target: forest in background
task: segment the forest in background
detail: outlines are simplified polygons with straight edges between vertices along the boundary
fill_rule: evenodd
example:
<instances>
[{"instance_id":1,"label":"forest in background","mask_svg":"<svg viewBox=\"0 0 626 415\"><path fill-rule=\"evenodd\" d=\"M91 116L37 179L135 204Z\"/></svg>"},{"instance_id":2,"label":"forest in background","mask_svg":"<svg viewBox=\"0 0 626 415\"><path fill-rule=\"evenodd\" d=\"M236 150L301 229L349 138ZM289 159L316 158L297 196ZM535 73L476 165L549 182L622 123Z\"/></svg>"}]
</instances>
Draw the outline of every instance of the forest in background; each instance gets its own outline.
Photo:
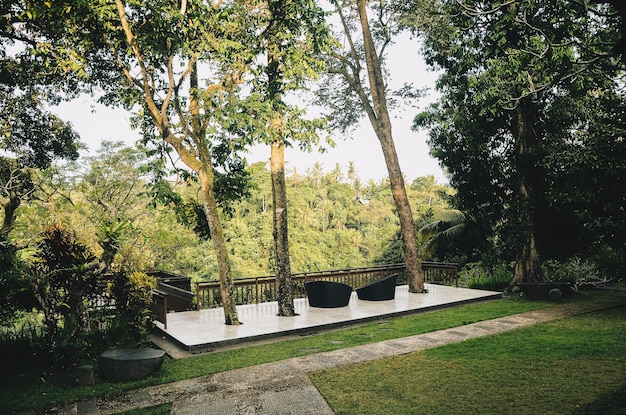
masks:
<instances>
[{"instance_id":1,"label":"forest in background","mask_svg":"<svg viewBox=\"0 0 626 415\"><path fill-rule=\"evenodd\" d=\"M148 168L150 160L141 150L124 146L120 143L105 142L97 154L84 160L55 167L41 173L37 196L18 211L11 238L17 246L25 247L19 254L27 257L30 251L27 245L38 239L44 227L58 225L73 232L97 255L102 249L97 241L99 229L105 224L120 226L120 243L114 265L120 269L150 270L158 269L190 276L195 280L214 280L217 266L209 235L203 223L197 183L190 179L170 178L155 182ZM290 253L294 272L302 272L349 268L402 261L402 250L398 232L398 221L387 180L362 182L353 166L336 165L329 169L319 163L303 173L294 168L287 175L290 233ZM272 203L270 173L265 163L259 162L247 167L248 179L245 196L240 200L227 202L221 211L225 236L230 250L235 278L273 275ZM437 218L437 214L450 208L449 201L454 192L450 187L436 182L434 176L407 179L407 189L418 227ZM175 204L171 197L175 190L180 197Z\"/></svg>"}]
</instances>

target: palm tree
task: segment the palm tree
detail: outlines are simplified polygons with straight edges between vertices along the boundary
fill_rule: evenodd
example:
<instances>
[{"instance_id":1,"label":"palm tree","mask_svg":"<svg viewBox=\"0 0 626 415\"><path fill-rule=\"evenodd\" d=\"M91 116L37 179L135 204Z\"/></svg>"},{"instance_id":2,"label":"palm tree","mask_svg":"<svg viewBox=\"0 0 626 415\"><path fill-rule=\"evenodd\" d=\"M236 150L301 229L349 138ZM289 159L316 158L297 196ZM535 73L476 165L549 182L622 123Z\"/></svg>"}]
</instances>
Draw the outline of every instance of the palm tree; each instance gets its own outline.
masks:
<instances>
[{"instance_id":1,"label":"palm tree","mask_svg":"<svg viewBox=\"0 0 626 415\"><path fill-rule=\"evenodd\" d=\"M421 246L423 255L432 255L436 252L438 248L449 245L460 238L463 233L467 231L467 223L475 220L463 211L455 209L443 209L435 213L438 219L423 226L419 229L418 236Z\"/></svg>"},{"instance_id":2,"label":"palm tree","mask_svg":"<svg viewBox=\"0 0 626 415\"><path fill-rule=\"evenodd\" d=\"M356 168L354 161L349 161L347 175L347 179L351 184L356 180L358 179Z\"/></svg>"},{"instance_id":3,"label":"palm tree","mask_svg":"<svg viewBox=\"0 0 626 415\"><path fill-rule=\"evenodd\" d=\"M331 172L330 173L330 177L332 181L332 183L337 184L341 182L343 178L343 174L342 169L338 161L335 165L335 166Z\"/></svg>"},{"instance_id":4,"label":"palm tree","mask_svg":"<svg viewBox=\"0 0 626 415\"><path fill-rule=\"evenodd\" d=\"M313 167L307 170L307 175L309 179L313 184L315 189L319 189L321 187L323 179L323 166L320 162L316 162Z\"/></svg>"}]
</instances>

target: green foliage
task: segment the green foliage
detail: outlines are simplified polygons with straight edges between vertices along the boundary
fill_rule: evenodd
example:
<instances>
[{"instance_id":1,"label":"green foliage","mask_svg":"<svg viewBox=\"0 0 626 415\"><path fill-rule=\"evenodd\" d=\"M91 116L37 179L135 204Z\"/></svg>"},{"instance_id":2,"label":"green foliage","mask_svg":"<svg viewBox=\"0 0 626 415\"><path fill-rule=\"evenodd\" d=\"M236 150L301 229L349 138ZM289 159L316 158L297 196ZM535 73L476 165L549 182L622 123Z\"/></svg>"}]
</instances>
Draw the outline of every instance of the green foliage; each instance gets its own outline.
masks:
<instances>
[{"instance_id":1,"label":"green foliage","mask_svg":"<svg viewBox=\"0 0 626 415\"><path fill-rule=\"evenodd\" d=\"M211 242L202 237L208 226L199 226L196 210L202 211L198 182L192 181L169 182L163 179L151 184L145 169L149 161L123 147L107 143L84 171L78 175L74 169L65 172L72 177L64 177L62 170L46 173L44 190L52 196L45 200L33 202L23 206L16 217L16 228L11 234L12 240L25 244L37 237L43 223L62 223L64 227L73 231L87 247L106 263L112 264L114 271L127 271L161 269L188 275L196 279L211 280L216 274L216 261ZM354 169L337 166L329 172L319 165L302 174L295 170L287 175L290 234L290 250L293 272L313 271L364 266L385 262L400 262L402 257L398 225L388 181L362 183ZM274 274L271 175L263 162L247 167L249 194L242 199L228 202L229 212L222 212L221 218L236 277L249 277ZM425 178L407 190L417 222L432 209L440 209L448 204L442 192L452 193L449 187L434 183L434 178Z\"/></svg>"},{"instance_id":2,"label":"green foliage","mask_svg":"<svg viewBox=\"0 0 626 415\"><path fill-rule=\"evenodd\" d=\"M590 262L577 257L574 257L563 263L556 261L546 261L543 265L546 270L546 275L553 281L568 281L575 285L578 281L597 279L599 275L595 265Z\"/></svg>"},{"instance_id":3,"label":"green foliage","mask_svg":"<svg viewBox=\"0 0 626 415\"><path fill-rule=\"evenodd\" d=\"M115 340L108 346L121 346L132 347L144 344L147 340L147 335L152 324L150 306L152 302L152 291L156 286L156 279L141 272L133 272L128 274L122 273L116 273L108 289L112 292L115 303L117 314L116 318L110 324L106 334L117 333L111 337Z\"/></svg>"},{"instance_id":4,"label":"green foliage","mask_svg":"<svg viewBox=\"0 0 626 415\"><path fill-rule=\"evenodd\" d=\"M577 1L561 0L549 3L489 4L472 0L462 1L435 0L427 3L410 2L405 5L405 20L424 40L424 52L428 64L442 71L437 84L441 99L415 119L415 128L428 128L432 153L450 173L450 183L457 191L458 207L475 219L482 232L484 252L508 261L518 260L529 247L530 233L534 234L539 257L563 260L574 255L589 256L596 244L620 247L623 243L624 216L619 207L624 205L624 194L613 190L623 186L626 144L623 139L625 94L619 80L623 70L611 56L611 46L619 34L619 17L605 5L582 5Z\"/></svg>"},{"instance_id":5,"label":"green foliage","mask_svg":"<svg viewBox=\"0 0 626 415\"><path fill-rule=\"evenodd\" d=\"M624 281L626 278L626 247L615 247L607 245L600 245L593 250L589 260L594 263L600 275L608 278L614 281Z\"/></svg>"},{"instance_id":6,"label":"green foliage","mask_svg":"<svg viewBox=\"0 0 626 415\"><path fill-rule=\"evenodd\" d=\"M512 270L508 269L505 265L487 266L483 263L467 263L459 272L459 285L472 289L478 289L496 291L502 291L511 285L513 278Z\"/></svg>"},{"instance_id":7,"label":"green foliage","mask_svg":"<svg viewBox=\"0 0 626 415\"><path fill-rule=\"evenodd\" d=\"M21 310L30 310L37 304L29 291L30 280L25 277L23 272L24 264L19 258L16 252L17 248L7 241L5 242L0 242L0 320L7 324L13 322L14 318L19 317Z\"/></svg>"},{"instance_id":8,"label":"green foliage","mask_svg":"<svg viewBox=\"0 0 626 415\"><path fill-rule=\"evenodd\" d=\"M39 366L40 363L34 358L41 346L41 323L34 318L32 313L19 312L12 316L11 320L4 320L0 328L0 350L5 357L5 362L2 369L11 374L26 370L29 371Z\"/></svg>"},{"instance_id":9,"label":"green foliage","mask_svg":"<svg viewBox=\"0 0 626 415\"><path fill-rule=\"evenodd\" d=\"M75 235L57 226L44 229L38 247L35 264L33 264L31 282L34 295L44 316L43 346L39 352L54 357L50 363L53 368L63 367L75 362L84 351L88 326L88 318L87 301L97 294L98 277L88 270L95 258L83 244L77 241Z\"/></svg>"},{"instance_id":10,"label":"green foliage","mask_svg":"<svg viewBox=\"0 0 626 415\"><path fill-rule=\"evenodd\" d=\"M37 245L37 250L29 267L23 269L13 268L16 280L26 282L29 290L22 293L36 308L41 318L24 325L18 317L22 314L14 310L14 318L5 322L1 333L5 336L4 346L14 349L16 344L24 345L23 352L15 356L14 367L29 367L39 370L50 370L69 367L79 360L113 345L142 345L151 324L149 306L152 300L151 291L155 284L155 280L142 273L117 273L111 284L107 285L105 272L109 263L105 259L115 254L119 248L120 235L128 223L120 223L99 228L105 249L100 260L72 233L59 226L45 228ZM109 298L115 298L117 317L112 320L107 307ZM13 298L7 298L15 309L24 308L24 304L20 304Z\"/></svg>"}]
</instances>

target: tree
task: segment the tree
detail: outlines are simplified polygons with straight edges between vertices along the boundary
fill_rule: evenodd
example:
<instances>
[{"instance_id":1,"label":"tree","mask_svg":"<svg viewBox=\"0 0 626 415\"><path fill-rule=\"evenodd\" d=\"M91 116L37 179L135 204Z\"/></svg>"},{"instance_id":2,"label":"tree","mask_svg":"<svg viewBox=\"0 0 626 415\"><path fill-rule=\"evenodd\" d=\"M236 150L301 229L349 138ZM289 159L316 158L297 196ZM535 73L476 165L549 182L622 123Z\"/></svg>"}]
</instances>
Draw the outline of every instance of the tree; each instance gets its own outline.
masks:
<instances>
[{"instance_id":1,"label":"tree","mask_svg":"<svg viewBox=\"0 0 626 415\"><path fill-rule=\"evenodd\" d=\"M312 2L296 0L267 0L269 20L263 32L264 44L267 60L266 74L267 82L265 95L271 106L268 141L271 147L270 167L272 184L275 260L278 296L279 316L295 316L289 251L287 195L285 180L285 167L284 154L285 146L290 144L289 139L296 141L302 147L310 147L311 143L320 141L315 132L321 125L319 120L305 121L298 110L287 105L284 100L286 91L301 88L304 81L315 76L315 69L320 66L321 61L316 57L326 41L326 29L323 11Z\"/></svg>"},{"instance_id":2,"label":"tree","mask_svg":"<svg viewBox=\"0 0 626 415\"><path fill-rule=\"evenodd\" d=\"M76 240L75 236L59 227L52 227L43 229L41 240L38 245L37 253L38 261L33 265L34 275L31 284L31 288L43 313L44 319L44 343L43 348L45 352L58 352L58 344L61 328L65 329L69 337L75 344L76 350L81 347L85 339L85 335L89 328L89 322L87 316L87 300L95 295L97 291L98 273L91 272L96 259L85 246ZM67 363L64 359L76 359L66 356L61 356L61 363ZM59 318L63 318L63 324L59 323Z\"/></svg>"},{"instance_id":3,"label":"tree","mask_svg":"<svg viewBox=\"0 0 626 415\"><path fill-rule=\"evenodd\" d=\"M7 264L14 264L15 245L9 241L9 234L13 228L16 212L22 203L33 197L36 187L32 175L32 169L46 169L57 159L76 159L78 155L78 136L70 125L42 108L42 104L35 93L25 93L21 96L10 92L6 85L0 85L0 150L3 154L0 158L0 201L4 217L0 231L0 249Z\"/></svg>"},{"instance_id":4,"label":"tree","mask_svg":"<svg viewBox=\"0 0 626 415\"><path fill-rule=\"evenodd\" d=\"M141 213L135 211L138 206L138 199L148 178L141 174L142 163L147 163L145 153L139 149L126 147L120 142L103 141L96 154L86 158L87 169L83 174L81 182L81 189L87 198L88 202L92 204L94 215L93 222L108 225L125 221L131 222Z\"/></svg>"},{"instance_id":5,"label":"tree","mask_svg":"<svg viewBox=\"0 0 626 415\"><path fill-rule=\"evenodd\" d=\"M238 325L239 321L233 298L233 279L229 255L220 221L215 192L214 158L216 149L229 150L228 155L233 156L233 150L241 149L241 144L231 139L230 130L239 128L236 115L237 105L233 108L231 99L240 87L250 55L246 54L246 44L252 43L254 28L245 24L246 10L220 2L207 4L193 3L179 9L171 4L131 3L116 0L113 10L106 3L93 9L101 18L104 25L114 29L106 34L112 57L118 64L118 68L123 77L105 100L111 103L119 102L142 106L144 135L162 140L174 149L184 164L196 174L199 181L204 209L217 258L221 293L226 325ZM221 121L228 122L228 114L235 118L226 127Z\"/></svg>"},{"instance_id":6,"label":"tree","mask_svg":"<svg viewBox=\"0 0 626 415\"><path fill-rule=\"evenodd\" d=\"M18 210L27 201L38 196L38 170L47 169L57 160L76 160L80 146L77 135L71 125L49 111L46 107L94 85L97 79L108 79L106 75L110 66L104 61L94 67L90 75L82 69L84 61L92 56L87 45L93 45L93 41L78 41L77 22L86 23L76 11L79 7L75 2L57 1L31 1L27 2L7 0L0 5L0 151L0 198L3 216L0 232L0 287L3 309L13 308L10 297L24 291L22 269L18 269L16 253L24 241L11 240L10 236Z\"/></svg>"},{"instance_id":7,"label":"tree","mask_svg":"<svg viewBox=\"0 0 626 415\"><path fill-rule=\"evenodd\" d=\"M621 29L621 38L615 43L614 50L616 54L621 55L622 62L626 63L626 24L623 22L626 22L626 5L619 0L591 0L591 3L602 4L611 4L619 14L621 18L622 22Z\"/></svg>"},{"instance_id":8,"label":"tree","mask_svg":"<svg viewBox=\"0 0 626 415\"><path fill-rule=\"evenodd\" d=\"M367 0L357 0L356 3L333 1L335 9L339 16L348 47L344 54L339 50L334 51L329 71L335 78L322 87L320 103L335 111L331 116L337 127L344 130L359 121L365 111L379 141L388 170L392 193L400 223L403 252L410 292L424 292L424 287L413 215L409 202L393 139L389 108L398 96L389 93L384 76L384 58L386 47L391 43L394 32L393 21L388 14L391 10L388 2L380 2L375 10L377 25L372 29L367 16ZM364 43L357 44L353 31L358 27ZM349 16L345 11L356 6L356 15ZM366 80L362 78L363 62L366 68ZM379 42L379 50L376 49L375 37ZM405 88L405 92L411 89Z\"/></svg>"},{"instance_id":9,"label":"tree","mask_svg":"<svg viewBox=\"0 0 626 415\"><path fill-rule=\"evenodd\" d=\"M46 20L44 14L48 11L39 5L30 3L25 5L20 2L7 2L0 6L2 16L0 31L0 145L3 166L1 178L4 220L0 235L0 243L5 244L14 220L15 211L21 203L33 194L33 186L28 168L47 169L55 159L76 159L78 155L78 136L70 125L44 108L46 101L56 102L61 98L62 92L78 88L80 79L67 67L70 50L54 43L64 26L65 15ZM51 92L43 93L41 85L47 86Z\"/></svg>"},{"instance_id":10,"label":"tree","mask_svg":"<svg viewBox=\"0 0 626 415\"><path fill-rule=\"evenodd\" d=\"M594 91L615 91L619 68L612 56L611 46L617 38L617 15L605 6L588 6L576 1L564 0L547 4L532 2L508 2L495 5L478 1L436 1L430 4L431 16L438 16L436 20L409 11L407 20L424 35L426 60L429 64L445 70L438 83L442 98L416 120L416 126L430 126L430 143L433 153L451 173L451 184L457 188L463 209L476 218L482 217L501 237L497 238L514 251L515 269L514 282L544 281L538 237L543 195L550 185L546 180L552 167L546 164L545 156L556 143L587 138L595 122L593 114L584 112L579 104Z\"/></svg>"}]
</instances>

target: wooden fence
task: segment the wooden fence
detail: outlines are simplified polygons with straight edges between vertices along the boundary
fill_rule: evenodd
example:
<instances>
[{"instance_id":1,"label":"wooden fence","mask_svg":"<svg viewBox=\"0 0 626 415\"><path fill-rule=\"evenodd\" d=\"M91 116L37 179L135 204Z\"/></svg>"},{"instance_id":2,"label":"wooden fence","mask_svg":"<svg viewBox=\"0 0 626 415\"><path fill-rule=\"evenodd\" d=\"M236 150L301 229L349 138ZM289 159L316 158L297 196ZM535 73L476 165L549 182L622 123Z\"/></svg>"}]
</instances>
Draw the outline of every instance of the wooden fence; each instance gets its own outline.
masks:
<instances>
[{"instance_id":1,"label":"wooden fence","mask_svg":"<svg viewBox=\"0 0 626 415\"><path fill-rule=\"evenodd\" d=\"M403 263L359 268L291 274L295 298L305 298L305 291L304 284L309 281L322 280L340 282L347 284L354 288L362 286L395 273L399 273L398 285L406 284L405 267ZM277 289L275 276L262 276L248 279L238 279L234 281L234 297L237 305L276 301L277 295ZM425 283L458 286L458 269L457 264L422 261L422 269ZM218 281L196 282L195 287L197 309L221 307L221 299Z\"/></svg>"}]
</instances>

